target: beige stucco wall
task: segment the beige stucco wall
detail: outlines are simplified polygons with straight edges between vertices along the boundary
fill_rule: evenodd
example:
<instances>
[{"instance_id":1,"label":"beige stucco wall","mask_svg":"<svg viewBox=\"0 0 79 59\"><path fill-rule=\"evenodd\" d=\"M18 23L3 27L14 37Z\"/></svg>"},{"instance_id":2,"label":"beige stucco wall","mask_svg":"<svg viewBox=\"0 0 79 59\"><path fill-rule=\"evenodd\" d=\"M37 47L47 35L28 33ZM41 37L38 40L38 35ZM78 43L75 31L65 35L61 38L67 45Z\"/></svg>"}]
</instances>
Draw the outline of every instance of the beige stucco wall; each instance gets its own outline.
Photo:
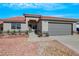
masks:
<instances>
[{"instance_id":1,"label":"beige stucco wall","mask_svg":"<svg viewBox=\"0 0 79 59\"><path fill-rule=\"evenodd\" d=\"M11 29L11 23L4 23L3 26L3 30L4 32L9 30L10 31L14 31L12 30L18 31L20 30L19 29ZM26 31L27 30L26 25L26 23L21 23L21 29L20 29L22 31Z\"/></svg>"},{"instance_id":2,"label":"beige stucco wall","mask_svg":"<svg viewBox=\"0 0 79 59\"><path fill-rule=\"evenodd\" d=\"M25 31L29 29L26 27L26 23L22 23L21 26L21 31Z\"/></svg>"},{"instance_id":3,"label":"beige stucco wall","mask_svg":"<svg viewBox=\"0 0 79 59\"><path fill-rule=\"evenodd\" d=\"M73 23L73 31L76 32L77 32L76 29L77 24L75 23Z\"/></svg>"},{"instance_id":4,"label":"beige stucco wall","mask_svg":"<svg viewBox=\"0 0 79 59\"><path fill-rule=\"evenodd\" d=\"M49 31L48 30L48 21L42 21L42 33L45 32Z\"/></svg>"},{"instance_id":5,"label":"beige stucco wall","mask_svg":"<svg viewBox=\"0 0 79 59\"><path fill-rule=\"evenodd\" d=\"M42 21L38 22L37 27L37 31L38 29L41 33L42 29Z\"/></svg>"},{"instance_id":6,"label":"beige stucco wall","mask_svg":"<svg viewBox=\"0 0 79 59\"><path fill-rule=\"evenodd\" d=\"M26 17L26 22L28 22L30 20L34 20L38 21L40 19L38 18Z\"/></svg>"},{"instance_id":7,"label":"beige stucco wall","mask_svg":"<svg viewBox=\"0 0 79 59\"><path fill-rule=\"evenodd\" d=\"M10 30L11 32L11 23L4 23L3 26L3 31L7 31Z\"/></svg>"}]
</instances>

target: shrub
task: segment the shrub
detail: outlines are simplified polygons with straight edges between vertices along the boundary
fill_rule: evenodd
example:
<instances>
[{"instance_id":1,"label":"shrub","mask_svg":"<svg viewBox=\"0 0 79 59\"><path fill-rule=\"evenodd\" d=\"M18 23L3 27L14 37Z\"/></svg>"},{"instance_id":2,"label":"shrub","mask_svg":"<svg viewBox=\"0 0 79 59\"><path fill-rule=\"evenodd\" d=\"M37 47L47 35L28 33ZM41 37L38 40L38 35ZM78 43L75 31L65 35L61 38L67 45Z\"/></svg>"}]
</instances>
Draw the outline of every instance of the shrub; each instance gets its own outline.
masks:
<instances>
[{"instance_id":1,"label":"shrub","mask_svg":"<svg viewBox=\"0 0 79 59\"><path fill-rule=\"evenodd\" d=\"M9 34L10 32L8 29L7 33Z\"/></svg>"},{"instance_id":2,"label":"shrub","mask_svg":"<svg viewBox=\"0 0 79 59\"><path fill-rule=\"evenodd\" d=\"M43 33L43 36L48 37L50 35L47 33Z\"/></svg>"},{"instance_id":3,"label":"shrub","mask_svg":"<svg viewBox=\"0 0 79 59\"><path fill-rule=\"evenodd\" d=\"M19 29L18 33L21 35L21 31Z\"/></svg>"},{"instance_id":4,"label":"shrub","mask_svg":"<svg viewBox=\"0 0 79 59\"><path fill-rule=\"evenodd\" d=\"M30 30L27 32L31 33L32 31L32 29L28 29Z\"/></svg>"},{"instance_id":5,"label":"shrub","mask_svg":"<svg viewBox=\"0 0 79 59\"><path fill-rule=\"evenodd\" d=\"M49 35L47 32L46 34L47 38Z\"/></svg>"},{"instance_id":6,"label":"shrub","mask_svg":"<svg viewBox=\"0 0 79 59\"><path fill-rule=\"evenodd\" d=\"M26 33L28 36L29 31L25 31L25 35Z\"/></svg>"},{"instance_id":7,"label":"shrub","mask_svg":"<svg viewBox=\"0 0 79 59\"><path fill-rule=\"evenodd\" d=\"M39 30L38 35L39 38L40 36L41 38L42 34Z\"/></svg>"},{"instance_id":8,"label":"shrub","mask_svg":"<svg viewBox=\"0 0 79 59\"><path fill-rule=\"evenodd\" d=\"M15 29L14 31L11 32L12 35L15 35L16 33Z\"/></svg>"}]
</instances>

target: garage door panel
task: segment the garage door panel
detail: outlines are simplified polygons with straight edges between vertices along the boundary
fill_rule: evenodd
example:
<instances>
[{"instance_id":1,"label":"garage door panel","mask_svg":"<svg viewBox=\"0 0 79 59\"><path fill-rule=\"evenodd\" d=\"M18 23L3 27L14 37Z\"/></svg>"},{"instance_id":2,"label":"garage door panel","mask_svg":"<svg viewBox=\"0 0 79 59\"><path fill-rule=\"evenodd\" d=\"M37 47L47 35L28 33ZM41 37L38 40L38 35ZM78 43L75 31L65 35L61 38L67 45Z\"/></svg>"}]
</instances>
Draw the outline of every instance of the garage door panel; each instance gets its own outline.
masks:
<instances>
[{"instance_id":1,"label":"garage door panel","mask_svg":"<svg viewBox=\"0 0 79 59\"><path fill-rule=\"evenodd\" d=\"M71 34L71 24L63 24L55 23L57 24L53 23L49 23L48 25L48 29L49 35L66 35Z\"/></svg>"}]
</instances>

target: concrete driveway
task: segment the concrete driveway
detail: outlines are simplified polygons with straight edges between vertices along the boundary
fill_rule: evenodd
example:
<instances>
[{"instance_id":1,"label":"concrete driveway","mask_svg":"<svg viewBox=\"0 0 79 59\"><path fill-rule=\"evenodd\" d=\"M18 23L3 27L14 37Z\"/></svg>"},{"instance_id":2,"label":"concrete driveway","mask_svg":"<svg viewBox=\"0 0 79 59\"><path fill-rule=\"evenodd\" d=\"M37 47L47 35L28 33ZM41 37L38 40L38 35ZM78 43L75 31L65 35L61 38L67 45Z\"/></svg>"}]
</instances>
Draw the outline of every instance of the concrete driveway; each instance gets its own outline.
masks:
<instances>
[{"instance_id":1,"label":"concrete driveway","mask_svg":"<svg viewBox=\"0 0 79 59\"><path fill-rule=\"evenodd\" d=\"M72 49L78 53L79 53L79 35L77 34L73 34L75 35L70 35L58 36L51 36L53 40L54 39L57 40L71 49Z\"/></svg>"}]
</instances>

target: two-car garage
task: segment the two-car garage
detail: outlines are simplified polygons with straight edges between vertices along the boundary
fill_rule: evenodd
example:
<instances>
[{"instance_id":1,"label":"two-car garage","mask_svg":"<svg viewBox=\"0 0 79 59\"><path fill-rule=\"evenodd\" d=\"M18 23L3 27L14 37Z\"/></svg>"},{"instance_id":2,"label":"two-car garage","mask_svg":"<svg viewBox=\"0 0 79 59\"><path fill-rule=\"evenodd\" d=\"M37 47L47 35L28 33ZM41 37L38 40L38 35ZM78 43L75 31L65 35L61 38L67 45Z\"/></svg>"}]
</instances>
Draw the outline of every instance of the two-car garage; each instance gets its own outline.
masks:
<instances>
[{"instance_id":1,"label":"two-car garage","mask_svg":"<svg viewBox=\"0 0 79 59\"><path fill-rule=\"evenodd\" d=\"M73 27L72 23L55 23L49 22L48 25L48 32L50 36L61 35L69 35L73 34Z\"/></svg>"},{"instance_id":2,"label":"two-car garage","mask_svg":"<svg viewBox=\"0 0 79 59\"><path fill-rule=\"evenodd\" d=\"M48 36L53 36L66 35L73 35L74 31L73 32L74 24L75 23L79 20L75 19L64 18L56 17L51 17L46 16L42 17L41 21L42 19L42 33L48 33L50 35Z\"/></svg>"}]
</instances>

